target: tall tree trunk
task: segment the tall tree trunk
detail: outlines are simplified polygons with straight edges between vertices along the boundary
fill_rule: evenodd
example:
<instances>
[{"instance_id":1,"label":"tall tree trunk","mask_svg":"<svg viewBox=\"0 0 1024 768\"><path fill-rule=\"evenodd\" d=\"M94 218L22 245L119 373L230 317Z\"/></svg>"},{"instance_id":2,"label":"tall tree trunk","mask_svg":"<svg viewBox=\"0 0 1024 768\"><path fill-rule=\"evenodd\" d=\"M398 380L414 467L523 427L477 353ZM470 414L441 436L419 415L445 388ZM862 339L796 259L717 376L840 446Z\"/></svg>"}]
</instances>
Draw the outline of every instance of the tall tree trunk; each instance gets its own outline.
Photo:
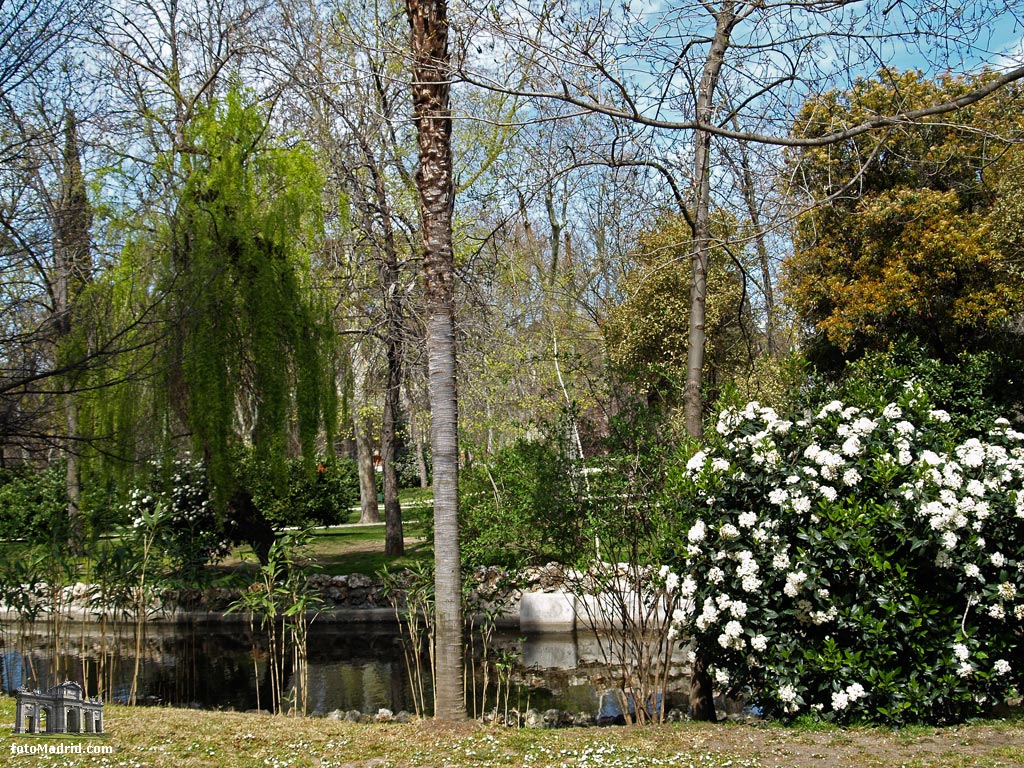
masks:
<instances>
[{"instance_id":1,"label":"tall tree trunk","mask_svg":"<svg viewBox=\"0 0 1024 768\"><path fill-rule=\"evenodd\" d=\"M383 491L385 515L385 554L395 556L404 555L404 540L402 524L402 514L398 494L397 470L395 464L396 444L397 440L396 433L398 417L401 380L401 355L400 342L389 335L386 343L387 347L388 368L382 426L381 444L383 479Z\"/></svg>"},{"instance_id":2,"label":"tall tree trunk","mask_svg":"<svg viewBox=\"0 0 1024 768\"><path fill-rule=\"evenodd\" d=\"M545 193L545 203L550 229L550 237L549 241L550 251L550 259L548 279L550 284L554 285L558 269L560 251L561 235L565 222L565 214L566 204L563 199L561 215L556 211L554 199L555 190L553 181Z\"/></svg>"},{"instance_id":3,"label":"tall tree trunk","mask_svg":"<svg viewBox=\"0 0 1024 768\"><path fill-rule=\"evenodd\" d=\"M372 454L372 440L360 417L355 417L353 426L355 435L358 473L359 477L361 514L359 522L363 524L375 524L380 522L375 471Z\"/></svg>"},{"instance_id":4,"label":"tall tree trunk","mask_svg":"<svg viewBox=\"0 0 1024 768\"><path fill-rule=\"evenodd\" d=\"M425 448L422 428L416 416L416 407L410 398L409 419L409 428L413 438L416 453L417 467L420 479L420 487L424 489L430 487L430 480L425 455Z\"/></svg>"},{"instance_id":5,"label":"tall tree trunk","mask_svg":"<svg viewBox=\"0 0 1024 768\"><path fill-rule=\"evenodd\" d=\"M738 140L737 145L741 174L742 193L753 230L755 249L758 257L762 280L766 314L766 345L769 356L774 357L778 355L775 302L769 253L766 234L762 225L753 175L746 143Z\"/></svg>"},{"instance_id":6,"label":"tall tree trunk","mask_svg":"<svg viewBox=\"0 0 1024 768\"><path fill-rule=\"evenodd\" d=\"M397 249L390 208L383 179L368 145L364 141L364 149L373 178L378 211L382 224L384 243L381 279L386 321L385 343L387 364L386 383L382 424L381 445L385 518L385 554L395 556L404 555L404 541L401 510L398 494L397 470L395 465L398 422L403 366L404 306Z\"/></svg>"},{"instance_id":7,"label":"tall tree trunk","mask_svg":"<svg viewBox=\"0 0 1024 768\"><path fill-rule=\"evenodd\" d=\"M81 166L75 114L69 108L65 113L63 164L61 172L59 196L53 212L54 273L51 279L56 330L57 358L69 353L61 347L75 329L72 315L76 298L91 277L91 236L92 211L86 193ZM83 550L84 528L79 506L80 490L80 470L78 452L74 444L79 432L78 409L74 394L75 385L70 374L63 378L63 404L66 430L65 443L67 508L67 545L71 554L80 554Z\"/></svg>"},{"instance_id":8,"label":"tall tree trunk","mask_svg":"<svg viewBox=\"0 0 1024 768\"><path fill-rule=\"evenodd\" d=\"M458 434L454 308L454 269L452 231L454 201L450 101L450 63L446 0L406 0L412 58L413 104L418 137L419 167L416 176L423 227L423 256L426 327L434 489L435 606L436 628L435 717L445 720L463 719L466 714L463 692L463 665L460 558L458 530Z\"/></svg>"},{"instance_id":9,"label":"tall tree trunk","mask_svg":"<svg viewBox=\"0 0 1024 768\"><path fill-rule=\"evenodd\" d=\"M356 454L360 493L360 524L375 524L381 521L379 511L375 468L373 461L373 439L371 435L369 420L366 415L368 365L362 355L359 346L354 346L351 351L350 357L353 373L353 404L351 409L353 434L356 445Z\"/></svg>"},{"instance_id":10,"label":"tall tree trunk","mask_svg":"<svg viewBox=\"0 0 1024 768\"><path fill-rule=\"evenodd\" d=\"M687 358L687 369L684 394L686 428L689 436L700 439L702 432L703 404L701 390L706 337L705 329L707 274L711 245L710 208L710 157L712 134L705 130L696 130L694 137L694 241ZM716 14L716 31L703 69L696 106L696 117L700 124L709 125L714 115L714 95L732 30L737 21L733 0L725 0ZM706 656L698 650L692 673L690 699L691 715L694 719L715 720L715 712Z\"/></svg>"}]
</instances>

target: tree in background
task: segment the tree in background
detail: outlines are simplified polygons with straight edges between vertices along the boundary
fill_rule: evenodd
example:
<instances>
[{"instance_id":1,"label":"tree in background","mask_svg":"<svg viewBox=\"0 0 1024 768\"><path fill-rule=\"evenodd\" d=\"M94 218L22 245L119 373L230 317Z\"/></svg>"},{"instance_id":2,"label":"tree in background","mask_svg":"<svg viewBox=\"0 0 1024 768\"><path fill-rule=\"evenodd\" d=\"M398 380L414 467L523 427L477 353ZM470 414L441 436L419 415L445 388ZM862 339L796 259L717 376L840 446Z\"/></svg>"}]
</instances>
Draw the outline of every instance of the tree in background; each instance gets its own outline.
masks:
<instances>
[{"instance_id":1,"label":"tree in background","mask_svg":"<svg viewBox=\"0 0 1024 768\"><path fill-rule=\"evenodd\" d=\"M915 339L927 353L948 361L965 351L1004 350L1018 356L1024 350L1018 327L1024 290L1024 274L1014 244L1021 222L1012 187L1020 154L1013 144L1021 138L1015 115L1021 90L1015 84L960 112L956 126L941 119L892 127L879 145L863 136L825 147L806 149L794 154L794 165L810 200L818 204L798 220L794 254L786 263L788 299L810 330L808 356L833 370L840 358L855 358L869 350L883 350L902 335ZM920 73L883 71L876 77L859 81L849 91L829 93L806 103L795 125L798 134L811 137L859 123L898 104L913 108L939 100L951 100L993 81L993 74L925 80Z\"/></svg>"},{"instance_id":2,"label":"tree in background","mask_svg":"<svg viewBox=\"0 0 1024 768\"><path fill-rule=\"evenodd\" d=\"M263 113L237 89L200 112L187 124L176 170L183 177L174 218L153 221L153 236L141 235L126 246L121 264L108 281L109 294L125 313L159 300L159 313L137 343L149 360L150 379L143 386L114 379L96 383L107 393L96 406L98 422L119 425L112 435L141 435L138 443L119 446L118 454L129 459L161 447L172 456L188 447L204 462L216 505L243 526L261 559L265 557L274 535L239 479L236 463L239 449L248 444L279 488L287 479L285 458L303 456L312 474L320 436L333 434L335 412L330 326L324 301L313 292L309 280L309 254L321 233L319 172L308 149L301 145L289 147L270 139Z\"/></svg>"},{"instance_id":3,"label":"tree in background","mask_svg":"<svg viewBox=\"0 0 1024 768\"><path fill-rule=\"evenodd\" d=\"M681 404L688 346L691 230L681 215L664 217L640 237L636 258L637 266L625 279L625 300L611 311L604 328L611 364L626 376L648 400L674 405ZM712 254L713 269L708 278L708 296L705 308L708 347L704 386L709 398L716 398L723 385L737 377L750 363L759 346L759 334L752 316L742 280L728 252L730 222L722 220L715 241L723 243Z\"/></svg>"}]
</instances>

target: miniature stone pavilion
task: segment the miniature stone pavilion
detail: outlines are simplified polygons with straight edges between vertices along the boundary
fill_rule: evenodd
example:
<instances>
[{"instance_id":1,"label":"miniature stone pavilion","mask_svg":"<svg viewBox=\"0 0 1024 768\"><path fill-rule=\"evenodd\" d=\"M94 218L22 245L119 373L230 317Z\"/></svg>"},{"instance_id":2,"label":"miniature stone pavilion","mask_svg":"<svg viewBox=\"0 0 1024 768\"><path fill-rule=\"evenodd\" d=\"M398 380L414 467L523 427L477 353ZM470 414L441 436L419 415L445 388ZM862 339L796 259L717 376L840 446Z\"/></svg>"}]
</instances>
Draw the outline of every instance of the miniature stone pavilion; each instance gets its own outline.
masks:
<instances>
[{"instance_id":1,"label":"miniature stone pavilion","mask_svg":"<svg viewBox=\"0 0 1024 768\"><path fill-rule=\"evenodd\" d=\"M102 701L97 698L87 699L81 686L72 680L65 682L44 692L31 691L24 687L16 692L16 708L14 734L60 733L99 734L103 732Z\"/></svg>"}]
</instances>

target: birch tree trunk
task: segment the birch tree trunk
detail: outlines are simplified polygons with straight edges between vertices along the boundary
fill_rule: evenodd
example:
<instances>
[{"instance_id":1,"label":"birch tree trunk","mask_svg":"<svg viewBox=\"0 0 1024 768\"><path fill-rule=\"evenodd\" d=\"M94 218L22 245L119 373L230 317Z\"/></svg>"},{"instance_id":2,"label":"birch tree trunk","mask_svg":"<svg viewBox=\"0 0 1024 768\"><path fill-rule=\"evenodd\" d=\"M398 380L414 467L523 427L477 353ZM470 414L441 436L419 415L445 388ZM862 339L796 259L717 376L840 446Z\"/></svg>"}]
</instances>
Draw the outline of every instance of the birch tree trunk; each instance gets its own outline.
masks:
<instances>
[{"instance_id":1,"label":"birch tree trunk","mask_svg":"<svg viewBox=\"0 0 1024 768\"><path fill-rule=\"evenodd\" d=\"M454 263L452 235L454 200L450 100L450 62L446 0L405 0L410 27L414 116L417 128L419 164L416 176L422 218L424 283L434 496L435 602L436 635L435 717L444 720L464 719L461 593L460 559L458 529L458 423L454 313Z\"/></svg>"}]
</instances>

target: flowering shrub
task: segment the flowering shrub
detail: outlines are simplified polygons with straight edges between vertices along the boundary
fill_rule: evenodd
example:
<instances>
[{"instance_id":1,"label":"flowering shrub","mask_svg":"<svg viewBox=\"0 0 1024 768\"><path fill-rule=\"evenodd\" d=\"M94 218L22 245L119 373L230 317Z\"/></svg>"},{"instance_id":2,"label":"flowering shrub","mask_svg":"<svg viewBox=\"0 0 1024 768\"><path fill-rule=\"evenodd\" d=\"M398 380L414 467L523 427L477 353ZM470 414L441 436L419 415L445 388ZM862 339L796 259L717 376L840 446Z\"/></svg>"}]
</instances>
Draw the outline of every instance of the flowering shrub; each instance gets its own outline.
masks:
<instances>
[{"instance_id":1,"label":"flowering shrub","mask_svg":"<svg viewBox=\"0 0 1024 768\"><path fill-rule=\"evenodd\" d=\"M138 528L144 524L143 512L153 513L162 502L164 516L156 544L171 563L176 572L190 580L197 581L205 564L222 559L230 550L230 543L211 500L205 471L201 462L184 459L174 460L166 481L156 476L153 483L154 489L136 488L130 491L125 510L133 527Z\"/></svg>"},{"instance_id":2,"label":"flowering shrub","mask_svg":"<svg viewBox=\"0 0 1024 768\"><path fill-rule=\"evenodd\" d=\"M755 402L720 414L713 443L690 459L676 486L693 508L679 538L682 607L675 612L675 629L709 659L717 686L732 693L746 692L768 715L787 717L811 711L838 722L865 719L890 723L956 721L980 712L1024 688L1024 435L999 419L984 438L952 442L949 414L930 408L926 394L912 383L881 411L835 402L789 420Z\"/></svg>"}]
</instances>

